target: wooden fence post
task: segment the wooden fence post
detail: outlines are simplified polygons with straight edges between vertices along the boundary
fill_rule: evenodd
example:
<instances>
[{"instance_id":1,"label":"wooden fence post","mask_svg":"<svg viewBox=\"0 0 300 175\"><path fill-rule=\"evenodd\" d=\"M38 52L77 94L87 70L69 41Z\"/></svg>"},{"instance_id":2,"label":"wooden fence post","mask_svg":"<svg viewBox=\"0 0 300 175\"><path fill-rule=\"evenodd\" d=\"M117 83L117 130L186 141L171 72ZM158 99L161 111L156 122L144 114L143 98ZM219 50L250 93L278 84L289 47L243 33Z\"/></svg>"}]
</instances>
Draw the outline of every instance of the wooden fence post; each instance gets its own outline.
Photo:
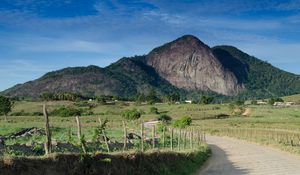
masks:
<instances>
[{"instance_id":1,"label":"wooden fence post","mask_svg":"<svg viewBox=\"0 0 300 175\"><path fill-rule=\"evenodd\" d=\"M173 128L171 129L170 140L170 146L172 152L173 150Z\"/></svg>"},{"instance_id":2,"label":"wooden fence post","mask_svg":"<svg viewBox=\"0 0 300 175\"><path fill-rule=\"evenodd\" d=\"M152 147L154 150L155 146L155 125L153 125L152 130Z\"/></svg>"},{"instance_id":3,"label":"wooden fence post","mask_svg":"<svg viewBox=\"0 0 300 175\"><path fill-rule=\"evenodd\" d=\"M81 136L81 125L80 121L79 116L76 116L77 130L77 136L80 142Z\"/></svg>"},{"instance_id":4,"label":"wooden fence post","mask_svg":"<svg viewBox=\"0 0 300 175\"><path fill-rule=\"evenodd\" d=\"M81 134L81 125L80 121L79 116L76 116L77 128L77 136L78 138L80 146L81 144L82 150L85 154L86 153L86 149L85 144L82 139Z\"/></svg>"},{"instance_id":5,"label":"wooden fence post","mask_svg":"<svg viewBox=\"0 0 300 175\"><path fill-rule=\"evenodd\" d=\"M189 132L190 145L190 149L192 149L192 131Z\"/></svg>"},{"instance_id":6,"label":"wooden fence post","mask_svg":"<svg viewBox=\"0 0 300 175\"><path fill-rule=\"evenodd\" d=\"M166 127L164 125L163 130L163 137L162 135L163 148L165 148L165 133Z\"/></svg>"},{"instance_id":7,"label":"wooden fence post","mask_svg":"<svg viewBox=\"0 0 300 175\"><path fill-rule=\"evenodd\" d=\"M184 149L186 149L186 145L187 135L187 131L184 131Z\"/></svg>"},{"instance_id":8,"label":"wooden fence post","mask_svg":"<svg viewBox=\"0 0 300 175\"><path fill-rule=\"evenodd\" d=\"M180 150L180 146L181 136L181 129L179 129L178 138L178 150Z\"/></svg>"},{"instance_id":9,"label":"wooden fence post","mask_svg":"<svg viewBox=\"0 0 300 175\"><path fill-rule=\"evenodd\" d=\"M104 128L102 130L102 135L103 135L106 146L108 153L110 153L110 150L107 138ZM102 122L100 117L98 119L101 127L102 123Z\"/></svg>"},{"instance_id":10,"label":"wooden fence post","mask_svg":"<svg viewBox=\"0 0 300 175\"><path fill-rule=\"evenodd\" d=\"M126 125L125 121L123 121L124 133L124 141L123 150L124 152L127 148L127 132Z\"/></svg>"},{"instance_id":11,"label":"wooden fence post","mask_svg":"<svg viewBox=\"0 0 300 175\"><path fill-rule=\"evenodd\" d=\"M192 128L192 138L191 136L192 142L192 150L194 147L194 128Z\"/></svg>"},{"instance_id":12,"label":"wooden fence post","mask_svg":"<svg viewBox=\"0 0 300 175\"><path fill-rule=\"evenodd\" d=\"M197 130L197 135L198 145L199 147L201 142L200 137L200 132L201 131Z\"/></svg>"},{"instance_id":13,"label":"wooden fence post","mask_svg":"<svg viewBox=\"0 0 300 175\"><path fill-rule=\"evenodd\" d=\"M144 152L144 125L145 124L141 123L141 151Z\"/></svg>"},{"instance_id":14,"label":"wooden fence post","mask_svg":"<svg viewBox=\"0 0 300 175\"><path fill-rule=\"evenodd\" d=\"M43 112L45 120L45 125L46 141L44 145L45 149L45 151L46 155L50 154L52 150L51 139L51 133L49 127L49 121L48 114L45 103L43 106Z\"/></svg>"}]
</instances>

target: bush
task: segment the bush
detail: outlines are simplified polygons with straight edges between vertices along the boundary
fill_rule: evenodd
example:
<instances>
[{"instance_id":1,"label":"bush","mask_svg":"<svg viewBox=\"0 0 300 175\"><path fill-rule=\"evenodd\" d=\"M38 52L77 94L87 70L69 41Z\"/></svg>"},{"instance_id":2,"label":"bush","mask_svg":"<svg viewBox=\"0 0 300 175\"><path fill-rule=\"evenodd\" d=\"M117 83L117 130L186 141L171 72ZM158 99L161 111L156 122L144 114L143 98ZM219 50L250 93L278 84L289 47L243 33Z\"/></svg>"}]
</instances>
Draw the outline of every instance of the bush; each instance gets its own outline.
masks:
<instances>
[{"instance_id":1,"label":"bush","mask_svg":"<svg viewBox=\"0 0 300 175\"><path fill-rule=\"evenodd\" d=\"M26 112L23 110L20 111L11 113L10 116L43 116L43 113L41 112L34 112L32 113Z\"/></svg>"},{"instance_id":2,"label":"bush","mask_svg":"<svg viewBox=\"0 0 300 175\"><path fill-rule=\"evenodd\" d=\"M285 101L281 98L271 98L271 100L270 98L268 102L271 106L272 105L276 102L283 102Z\"/></svg>"},{"instance_id":3,"label":"bush","mask_svg":"<svg viewBox=\"0 0 300 175\"><path fill-rule=\"evenodd\" d=\"M253 105L257 105L258 104L257 100L252 100L251 103Z\"/></svg>"},{"instance_id":4,"label":"bush","mask_svg":"<svg viewBox=\"0 0 300 175\"><path fill-rule=\"evenodd\" d=\"M209 104L213 103L214 99L214 97L202 96L200 100L200 104Z\"/></svg>"},{"instance_id":5,"label":"bush","mask_svg":"<svg viewBox=\"0 0 300 175\"><path fill-rule=\"evenodd\" d=\"M182 128L184 128L191 125L192 121L191 117L181 117L183 118L174 121L173 123L173 127Z\"/></svg>"},{"instance_id":6,"label":"bush","mask_svg":"<svg viewBox=\"0 0 300 175\"><path fill-rule=\"evenodd\" d=\"M23 110L20 111L11 113L10 116L28 116L31 114L29 113L28 113Z\"/></svg>"},{"instance_id":7,"label":"bush","mask_svg":"<svg viewBox=\"0 0 300 175\"><path fill-rule=\"evenodd\" d=\"M70 107L60 107L60 108L53 110L50 114L50 115L55 116L65 117L80 116L82 112L81 110L76 108Z\"/></svg>"},{"instance_id":8,"label":"bush","mask_svg":"<svg viewBox=\"0 0 300 175\"><path fill-rule=\"evenodd\" d=\"M150 110L150 114L159 114L158 109L155 107L151 107Z\"/></svg>"},{"instance_id":9,"label":"bush","mask_svg":"<svg viewBox=\"0 0 300 175\"><path fill-rule=\"evenodd\" d=\"M163 122L164 123L168 123L173 119L171 117L165 114L161 115L157 118L158 120Z\"/></svg>"},{"instance_id":10,"label":"bush","mask_svg":"<svg viewBox=\"0 0 300 175\"><path fill-rule=\"evenodd\" d=\"M165 129L166 131L166 125L162 123L158 123L156 126L156 130L160 133L162 133Z\"/></svg>"},{"instance_id":11,"label":"bush","mask_svg":"<svg viewBox=\"0 0 300 175\"><path fill-rule=\"evenodd\" d=\"M126 110L122 113L122 117L126 119L127 120L136 120L140 118L141 116L141 112L134 108L135 109L129 110L131 109Z\"/></svg>"},{"instance_id":12,"label":"bush","mask_svg":"<svg viewBox=\"0 0 300 175\"><path fill-rule=\"evenodd\" d=\"M43 116L43 113L41 112L34 112L33 111L32 116Z\"/></svg>"}]
</instances>

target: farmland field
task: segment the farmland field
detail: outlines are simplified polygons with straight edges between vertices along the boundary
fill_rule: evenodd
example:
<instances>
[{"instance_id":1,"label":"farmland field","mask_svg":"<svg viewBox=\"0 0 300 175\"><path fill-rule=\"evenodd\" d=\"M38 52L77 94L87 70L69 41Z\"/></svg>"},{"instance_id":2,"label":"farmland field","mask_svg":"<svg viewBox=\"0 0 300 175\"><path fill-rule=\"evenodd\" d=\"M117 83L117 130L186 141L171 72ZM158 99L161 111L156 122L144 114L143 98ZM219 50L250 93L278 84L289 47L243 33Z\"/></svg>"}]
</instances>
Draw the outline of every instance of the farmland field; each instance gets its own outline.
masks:
<instances>
[{"instance_id":1,"label":"farmland field","mask_svg":"<svg viewBox=\"0 0 300 175\"><path fill-rule=\"evenodd\" d=\"M211 134L235 137L263 144L271 145L291 152L300 153L300 107L295 105L288 107L276 107L268 105L258 106L260 105L249 105L245 107L248 111L248 114L244 116L240 115L233 115L231 110L228 104L218 105L182 104L170 104L138 105L134 103L116 102L117 103L103 105L95 102L85 102L93 105L89 112L81 117L82 131L86 141L92 141L95 136L95 128L99 125L98 120L99 116L103 120L108 119L107 134L109 138L122 141L123 129L122 121L124 120L121 115L124 110L135 108L143 113L141 118L135 121L127 121L128 132L140 134L139 127L140 123L156 120L159 115L164 114L171 116L173 120L186 116L191 117L193 121L190 127ZM59 142L76 141L76 124L75 117L62 117L49 115L52 135L52 140ZM22 129L31 127L44 128L44 116L8 116L8 122L1 118L0 125L0 135L4 136ZM27 115L34 114L38 114L42 112L42 102L16 102L11 114L23 113ZM35 141L41 143L45 141L45 137L41 135L40 136L24 137L6 140L6 145L21 144L33 144ZM64 106L73 106L84 109L87 107L73 102L62 101L58 102L54 102L47 102L47 105L49 113L55 109ZM158 114L153 114L150 110L151 106L158 109Z\"/></svg>"}]
</instances>

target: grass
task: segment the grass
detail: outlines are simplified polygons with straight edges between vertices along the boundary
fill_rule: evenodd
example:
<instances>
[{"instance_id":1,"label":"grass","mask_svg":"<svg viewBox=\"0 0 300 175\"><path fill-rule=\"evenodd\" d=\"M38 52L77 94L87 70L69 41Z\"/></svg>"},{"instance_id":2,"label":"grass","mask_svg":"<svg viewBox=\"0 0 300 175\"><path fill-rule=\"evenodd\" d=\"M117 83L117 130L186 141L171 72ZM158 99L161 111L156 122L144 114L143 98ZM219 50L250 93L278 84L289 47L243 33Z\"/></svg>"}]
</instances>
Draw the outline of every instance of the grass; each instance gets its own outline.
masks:
<instances>
[{"instance_id":1,"label":"grass","mask_svg":"<svg viewBox=\"0 0 300 175\"><path fill-rule=\"evenodd\" d=\"M91 109L94 115L86 116L81 116L82 131L87 141L92 141L95 127L99 125L98 121L98 117L109 120L107 133L109 137L118 140L122 140L122 136L123 132L121 115L124 110L136 108L144 113L142 117L135 122L127 122L128 128L128 132L140 133L138 124L147 121L155 120L160 115L151 113L150 109L154 106L160 114L166 114L175 119L186 116L193 119L192 127L196 127L212 134L223 135L227 135L232 137L241 138L251 141L264 144L273 145L281 149L287 149L297 153L300 152L299 146L293 146L282 143L277 143L265 141L264 133L257 135L257 139L248 138L246 133L239 136L233 134L229 135L228 130L245 130L245 132L252 131L266 131L269 133L288 133L290 137L296 137L300 132L300 106L295 106L283 108L266 105L266 106L251 105L246 107L251 109L250 115L246 117L238 116L233 116L228 104L218 105L180 104L180 105L159 104L153 105L136 105L132 103L127 104L122 102L118 102L114 105L101 105L94 102L88 102L95 104L95 108ZM2 117L0 121L0 135L6 135L24 128L33 127L44 128L44 120L43 116L9 116L6 123ZM68 133L71 129L73 139L76 139L76 123L74 117L64 117L50 116L50 122L53 140L62 141L68 140ZM41 102L16 102L12 112L18 112L22 110L31 113L43 111ZM44 137L38 136L27 138L20 138L13 140L9 140L6 144L25 143L40 142L44 141ZM62 101L60 102L47 102L49 112L62 105L67 106L73 106L73 102ZM219 115L229 116L228 118L216 119ZM296 99L297 95L292 98ZM299 141L294 139L296 143ZM286 97L287 99L292 97Z\"/></svg>"},{"instance_id":2,"label":"grass","mask_svg":"<svg viewBox=\"0 0 300 175\"><path fill-rule=\"evenodd\" d=\"M297 95L294 95L283 97L283 100L286 101L298 103L300 103L300 94L295 94Z\"/></svg>"},{"instance_id":3,"label":"grass","mask_svg":"<svg viewBox=\"0 0 300 175\"><path fill-rule=\"evenodd\" d=\"M109 174L114 175L121 174L136 175L140 174L151 175L155 174L174 175L188 175L196 172L209 156L210 152L207 146L202 146L193 151L173 153L175 152L150 152L142 154L138 152L114 153L109 155L105 154L87 155L70 155L66 154L62 155L50 155L49 157L33 158L17 158L19 157L11 158L6 158L0 159L0 174L19 174L21 171L23 175L40 174L62 175L63 174L84 174L88 175L101 174Z\"/></svg>"}]
</instances>

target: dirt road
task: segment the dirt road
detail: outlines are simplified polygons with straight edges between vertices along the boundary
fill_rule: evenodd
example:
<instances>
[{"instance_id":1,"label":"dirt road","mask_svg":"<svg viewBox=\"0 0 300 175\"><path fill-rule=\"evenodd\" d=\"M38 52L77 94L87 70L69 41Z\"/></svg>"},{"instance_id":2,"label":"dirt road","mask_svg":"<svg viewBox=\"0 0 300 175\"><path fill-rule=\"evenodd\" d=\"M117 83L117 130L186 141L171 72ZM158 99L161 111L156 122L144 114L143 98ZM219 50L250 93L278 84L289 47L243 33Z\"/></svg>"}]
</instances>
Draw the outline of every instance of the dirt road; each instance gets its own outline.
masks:
<instances>
[{"instance_id":1,"label":"dirt road","mask_svg":"<svg viewBox=\"0 0 300 175\"><path fill-rule=\"evenodd\" d=\"M300 157L296 156L270 148L253 144L243 141L222 137L208 136L207 141L212 151L212 155L206 164L200 172L199 175L300 175Z\"/></svg>"}]
</instances>

